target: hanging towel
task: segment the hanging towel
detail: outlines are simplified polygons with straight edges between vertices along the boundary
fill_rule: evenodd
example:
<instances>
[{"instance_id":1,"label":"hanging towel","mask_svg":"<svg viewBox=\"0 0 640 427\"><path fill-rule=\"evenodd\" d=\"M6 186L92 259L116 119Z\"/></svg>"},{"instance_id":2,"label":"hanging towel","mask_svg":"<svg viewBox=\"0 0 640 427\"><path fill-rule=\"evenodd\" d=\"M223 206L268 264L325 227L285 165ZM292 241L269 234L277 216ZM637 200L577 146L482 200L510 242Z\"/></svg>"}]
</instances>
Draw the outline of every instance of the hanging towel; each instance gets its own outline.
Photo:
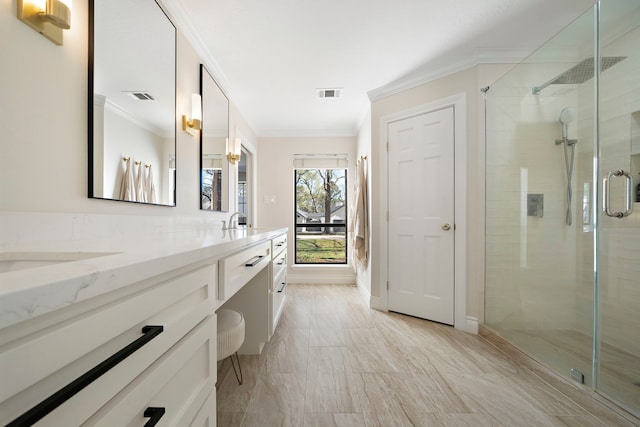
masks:
<instances>
[{"instance_id":1,"label":"hanging towel","mask_svg":"<svg viewBox=\"0 0 640 427\"><path fill-rule=\"evenodd\" d=\"M149 168L148 174L146 180L146 202L151 203L157 203L157 201L155 191L154 179L151 165L148 165L148 170Z\"/></svg>"},{"instance_id":2,"label":"hanging towel","mask_svg":"<svg viewBox=\"0 0 640 427\"><path fill-rule=\"evenodd\" d=\"M141 202L146 202L146 183L144 166L142 162L138 163L137 173L135 181L135 191L136 201Z\"/></svg>"},{"instance_id":3,"label":"hanging towel","mask_svg":"<svg viewBox=\"0 0 640 427\"><path fill-rule=\"evenodd\" d=\"M133 172L130 163L130 158L125 158L124 160L126 165L121 185L120 195L119 199L127 201L135 201L134 183Z\"/></svg>"},{"instance_id":4,"label":"hanging towel","mask_svg":"<svg viewBox=\"0 0 640 427\"><path fill-rule=\"evenodd\" d=\"M367 167L366 158L362 156L360 160L357 164L356 196L355 203L355 214L353 232L355 253L357 260L361 266L366 266L368 262L369 248L369 227L368 218Z\"/></svg>"}]
</instances>

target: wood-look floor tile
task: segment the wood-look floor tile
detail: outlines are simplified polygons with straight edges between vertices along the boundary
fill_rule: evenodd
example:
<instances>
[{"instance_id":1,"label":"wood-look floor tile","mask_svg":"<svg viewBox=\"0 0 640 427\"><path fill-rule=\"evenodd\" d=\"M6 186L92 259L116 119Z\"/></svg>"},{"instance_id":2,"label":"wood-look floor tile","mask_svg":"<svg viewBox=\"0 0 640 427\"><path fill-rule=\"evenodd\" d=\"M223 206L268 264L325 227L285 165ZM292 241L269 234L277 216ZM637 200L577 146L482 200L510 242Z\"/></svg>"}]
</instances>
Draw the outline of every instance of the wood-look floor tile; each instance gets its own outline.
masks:
<instances>
[{"instance_id":1,"label":"wood-look floor tile","mask_svg":"<svg viewBox=\"0 0 640 427\"><path fill-rule=\"evenodd\" d=\"M342 321L342 327L346 329L359 328L370 328L374 327L374 320L375 316L370 309L361 304L347 304L346 311L341 319Z\"/></svg>"},{"instance_id":2,"label":"wood-look floor tile","mask_svg":"<svg viewBox=\"0 0 640 427\"><path fill-rule=\"evenodd\" d=\"M304 373L307 369L307 362L309 347L309 342L310 334L309 329L281 329L271 339L265 351L266 355L266 373Z\"/></svg>"},{"instance_id":3,"label":"wood-look floor tile","mask_svg":"<svg viewBox=\"0 0 640 427\"><path fill-rule=\"evenodd\" d=\"M353 328L344 330L346 345L353 348L356 348L361 345L386 345L386 341L384 341L380 332L377 328L373 327L368 328Z\"/></svg>"},{"instance_id":4,"label":"wood-look floor tile","mask_svg":"<svg viewBox=\"0 0 640 427\"><path fill-rule=\"evenodd\" d=\"M305 412L310 413L347 413L360 412L360 405L358 397L358 377L354 374L343 371L309 371L307 374L307 381L305 399Z\"/></svg>"},{"instance_id":5,"label":"wood-look floor tile","mask_svg":"<svg viewBox=\"0 0 640 427\"><path fill-rule=\"evenodd\" d=\"M388 426L405 426L410 427L422 425L420 422L421 414L412 413L411 408L405 409L397 398L394 392L394 385L391 380L392 375L386 374L359 374L361 380L359 385L358 394L365 426L387 427Z\"/></svg>"},{"instance_id":6,"label":"wood-look floor tile","mask_svg":"<svg viewBox=\"0 0 640 427\"><path fill-rule=\"evenodd\" d=\"M310 314L310 320L309 327L316 329L342 329L342 319L345 315L341 312L314 312Z\"/></svg>"},{"instance_id":7,"label":"wood-look floor tile","mask_svg":"<svg viewBox=\"0 0 640 427\"><path fill-rule=\"evenodd\" d=\"M346 347L309 347L308 358L307 372L351 372L352 370L349 361L348 351Z\"/></svg>"},{"instance_id":8,"label":"wood-look floor tile","mask_svg":"<svg viewBox=\"0 0 640 427\"><path fill-rule=\"evenodd\" d=\"M305 413L304 427L361 427L365 425L365 423L363 415L359 413Z\"/></svg>"},{"instance_id":9,"label":"wood-look floor tile","mask_svg":"<svg viewBox=\"0 0 640 427\"><path fill-rule=\"evenodd\" d=\"M304 397L306 385L306 374L290 374L268 373L261 376L255 388L254 395L250 403L243 421L242 426L302 426L304 421Z\"/></svg>"},{"instance_id":10,"label":"wood-look floor tile","mask_svg":"<svg viewBox=\"0 0 640 427\"><path fill-rule=\"evenodd\" d=\"M419 345L419 340L412 329L403 321L397 318L398 315L393 313L376 313L374 319L375 325L378 329L387 343L387 345L394 346L414 346Z\"/></svg>"},{"instance_id":11,"label":"wood-look floor tile","mask_svg":"<svg viewBox=\"0 0 640 427\"><path fill-rule=\"evenodd\" d=\"M396 348L384 345L369 345L360 345L356 347L348 347L349 359L353 372L364 373L397 373L401 371L402 367L402 359L401 355Z\"/></svg>"},{"instance_id":12,"label":"wood-look floor tile","mask_svg":"<svg viewBox=\"0 0 640 427\"><path fill-rule=\"evenodd\" d=\"M310 335L309 346L345 346L346 344L345 334L342 329L326 328L310 328Z\"/></svg>"},{"instance_id":13,"label":"wood-look floor tile","mask_svg":"<svg viewBox=\"0 0 640 427\"><path fill-rule=\"evenodd\" d=\"M246 381L242 386L238 385L229 364L219 371L220 387L217 396L218 426L381 426L492 426L565 426L574 427L632 426L640 424L624 419L595 398L559 378L500 338L491 338L482 327L483 336L468 334L448 326L394 313L370 310L356 287L342 285L290 284L281 321L261 356L241 356ZM550 340L559 338L550 332Z\"/></svg>"},{"instance_id":14,"label":"wood-look floor tile","mask_svg":"<svg viewBox=\"0 0 640 427\"><path fill-rule=\"evenodd\" d=\"M224 392L216 394L216 403L218 412L239 412L243 413L247 408L264 364L263 358L256 355L240 355L239 357L243 375L243 384L239 385L232 368L230 359L228 358L218 363L222 365L218 378L218 384L219 390L224 390Z\"/></svg>"},{"instance_id":15,"label":"wood-look floor tile","mask_svg":"<svg viewBox=\"0 0 640 427\"><path fill-rule=\"evenodd\" d=\"M537 407L532 397L515 387L500 374L479 374L475 375L446 372L443 376L452 389L474 413L482 413L491 415L504 425L523 426L562 426L561 422L553 416L546 413Z\"/></svg>"}]
</instances>

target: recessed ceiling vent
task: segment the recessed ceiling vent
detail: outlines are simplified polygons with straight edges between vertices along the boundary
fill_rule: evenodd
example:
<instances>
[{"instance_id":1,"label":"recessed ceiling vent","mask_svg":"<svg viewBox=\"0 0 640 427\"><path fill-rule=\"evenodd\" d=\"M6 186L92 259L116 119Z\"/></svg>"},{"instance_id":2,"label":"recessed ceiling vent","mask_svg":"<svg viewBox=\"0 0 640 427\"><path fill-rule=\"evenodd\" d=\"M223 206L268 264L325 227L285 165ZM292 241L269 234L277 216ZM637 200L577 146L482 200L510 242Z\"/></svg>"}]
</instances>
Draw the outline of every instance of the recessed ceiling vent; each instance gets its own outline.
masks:
<instances>
[{"instance_id":1,"label":"recessed ceiling vent","mask_svg":"<svg viewBox=\"0 0 640 427\"><path fill-rule=\"evenodd\" d=\"M132 97L136 99L144 101L149 100L155 100L155 99L150 93L142 91L133 91L131 92L124 92L126 93Z\"/></svg>"},{"instance_id":2,"label":"recessed ceiling vent","mask_svg":"<svg viewBox=\"0 0 640 427\"><path fill-rule=\"evenodd\" d=\"M318 90L317 88L318 97L322 99L323 98L337 98L341 96L342 88L319 88Z\"/></svg>"}]
</instances>

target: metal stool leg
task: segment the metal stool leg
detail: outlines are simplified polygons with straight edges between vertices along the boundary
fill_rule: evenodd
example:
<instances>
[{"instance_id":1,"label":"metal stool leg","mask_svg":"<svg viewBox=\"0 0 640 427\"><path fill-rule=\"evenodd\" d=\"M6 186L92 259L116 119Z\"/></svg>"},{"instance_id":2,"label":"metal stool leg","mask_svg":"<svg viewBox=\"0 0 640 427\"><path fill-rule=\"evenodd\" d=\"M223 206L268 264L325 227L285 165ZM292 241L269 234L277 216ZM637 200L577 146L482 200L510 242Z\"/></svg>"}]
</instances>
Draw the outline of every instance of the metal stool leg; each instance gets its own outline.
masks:
<instances>
[{"instance_id":1,"label":"metal stool leg","mask_svg":"<svg viewBox=\"0 0 640 427\"><path fill-rule=\"evenodd\" d=\"M241 367L238 355L236 351L235 354L238 366L237 370L233 360L233 355L230 356L231 361L235 376L241 386L243 383L243 379ZM239 370L239 374L238 376L238 372Z\"/></svg>"}]
</instances>

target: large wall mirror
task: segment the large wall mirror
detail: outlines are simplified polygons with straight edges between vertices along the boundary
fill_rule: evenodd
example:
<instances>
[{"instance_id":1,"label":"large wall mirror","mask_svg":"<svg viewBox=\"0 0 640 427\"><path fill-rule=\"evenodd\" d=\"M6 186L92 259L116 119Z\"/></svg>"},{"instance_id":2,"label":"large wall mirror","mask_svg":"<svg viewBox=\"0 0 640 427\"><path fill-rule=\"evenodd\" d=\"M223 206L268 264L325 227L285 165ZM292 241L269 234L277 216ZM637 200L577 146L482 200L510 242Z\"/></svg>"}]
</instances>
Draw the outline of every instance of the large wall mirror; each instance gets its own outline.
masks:
<instances>
[{"instance_id":1,"label":"large wall mirror","mask_svg":"<svg viewBox=\"0 0 640 427\"><path fill-rule=\"evenodd\" d=\"M200 82L202 105L201 160L201 209L211 211L229 211L229 163L227 159L227 143L229 136L229 100L215 81L204 65L200 65Z\"/></svg>"},{"instance_id":2,"label":"large wall mirror","mask_svg":"<svg viewBox=\"0 0 640 427\"><path fill-rule=\"evenodd\" d=\"M89 197L174 206L176 202L175 168L176 162L176 29L158 3L153 0L89 0Z\"/></svg>"}]
</instances>

